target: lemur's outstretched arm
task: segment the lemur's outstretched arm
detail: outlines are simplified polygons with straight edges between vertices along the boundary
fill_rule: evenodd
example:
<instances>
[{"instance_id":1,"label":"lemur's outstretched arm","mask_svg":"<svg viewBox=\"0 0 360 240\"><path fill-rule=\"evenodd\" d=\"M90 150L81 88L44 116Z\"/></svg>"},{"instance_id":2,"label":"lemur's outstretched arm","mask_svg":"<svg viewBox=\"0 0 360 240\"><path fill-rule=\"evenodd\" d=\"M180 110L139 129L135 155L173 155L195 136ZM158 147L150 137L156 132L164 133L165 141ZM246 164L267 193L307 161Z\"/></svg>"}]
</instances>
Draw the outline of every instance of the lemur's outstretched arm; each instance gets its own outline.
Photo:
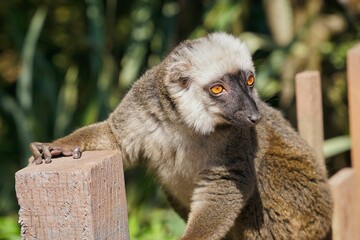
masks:
<instances>
[{"instance_id":1,"label":"lemur's outstretched arm","mask_svg":"<svg viewBox=\"0 0 360 240\"><path fill-rule=\"evenodd\" d=\"M45 163L49 163L52 161L52 157L59 156L72 156L75 158L80 158L83 151L94 150L114 150L119 149L115 137L110 128L107 121L94 124L81 128L66 136L62 138L56 140L50 143L43 143L35 142L30 144L30 147L33 157L30 158L29 163L41 164L44 160Z\"/></svg>"}]
</instances>

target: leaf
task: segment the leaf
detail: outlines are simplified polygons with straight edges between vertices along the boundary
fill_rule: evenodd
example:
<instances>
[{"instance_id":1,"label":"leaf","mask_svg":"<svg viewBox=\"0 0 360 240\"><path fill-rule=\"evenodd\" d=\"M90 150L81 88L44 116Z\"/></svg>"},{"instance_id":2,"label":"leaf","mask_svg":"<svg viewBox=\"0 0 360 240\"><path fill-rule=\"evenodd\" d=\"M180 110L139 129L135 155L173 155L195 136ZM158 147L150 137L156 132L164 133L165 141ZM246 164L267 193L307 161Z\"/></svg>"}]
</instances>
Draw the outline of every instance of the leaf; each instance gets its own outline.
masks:
<instances>
[{"instance_id":1,"label":"leaf","mask_svg":"<svg viewBox=\"0 0 360 240\"><path fill-rule=\"evenodd\" d=\"M324 157L327 158L331 157L350 150L351 148L351 143L350 136L346 135L344 136L340 136L325 140L323 147L323 149Z\"/></svg>"},{"instance_id":2,"label":"leaf","mask_svg":"<svg viewBox=\"0 0 360 240\"><path fill-rule=\"evenodd\" d=\"M26 36L25 41L22 52L21 61L21 65L20 76L17 85L17 97L19 100L20 108L26 111L26 112L30 112L32 103L32 80L34 59L36 50L36 46L47 15L47 8L43 7L39 7L36 11L30 23L29 29Z\"/></svg>"},{"instance_id":3,"label":"leaf","mask_svg":"<svg viewBox=\"0 0 360 240\"><path fill-rule=\"evenodd\" d=\"M65 77L65 82L60 91L57 103L56 114L54 134L55 138L63 136L67 127L68 127L72 117L76 109L76 105L78 96L78 87L77 89L78 82L78 78L79 70L77 66L71 66L68 70Z\"/></svg>"}]
</instances>

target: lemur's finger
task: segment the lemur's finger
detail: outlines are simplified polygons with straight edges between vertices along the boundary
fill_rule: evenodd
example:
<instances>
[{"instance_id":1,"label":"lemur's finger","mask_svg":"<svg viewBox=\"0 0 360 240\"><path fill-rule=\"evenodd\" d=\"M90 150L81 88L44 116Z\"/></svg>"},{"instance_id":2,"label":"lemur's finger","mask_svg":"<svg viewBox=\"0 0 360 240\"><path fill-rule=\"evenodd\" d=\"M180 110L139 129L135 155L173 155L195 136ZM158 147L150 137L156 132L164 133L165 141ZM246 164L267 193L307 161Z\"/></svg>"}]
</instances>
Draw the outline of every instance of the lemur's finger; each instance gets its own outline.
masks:
<instances>
[{"instance_id":1,"label":"lemur's finger","mask_svg":"<svg viewBox=\"0 0 360 240\"><path fill-rule=\"evenodd\" d=\"M53 156L57 156L62 154L62 150L59 148L54 148L50 150L51 155Z\"/></svg>"},{"instance_id":2,"label":"lemur's finger","mask_svg":"<svg viewBox=\"0 0 360 240\"><path fill-rule=\"evenodd\" d=\"M42 154L39 149L38 143L30 143L29 147L31 151L33 156L34 156L34 160L35 162L38 158L42 159Z\"/></svg>"},{"instance_id":3,"label":"lemur's finger","mask_svg":"<svg viewBox=\"0 0 360 240\"><path fill-rule=\"evenodd\" d=\"M73 154L74 153L70 150L62 150L62 155L65 156L72 156Z\"/></svg>"},{"instance_id":4,"label":"lemur's finger","mask_svg":"<svg viewBox=\"0 0 360 240\"><path fill-rule=\"evenodd\" d=\"M41 155L40 157L34 158L33 163L35 163L37 165L42 164L43 160Z\"/></svg>"},{"instance_id":5,"label":"lemur's finger","mask_svg":"<svg viewBox=\"0 0 360 240\"><path fill-rule=\"evenodd\" d=\"M75 147L72 152L73 158L76 159L80 158L81 156L81 152L80 147Z\"/></svg>"},{"instance_id":6,"label":"lemur's finger","mask_svg":"<svg viewBox=\"0 0 360 240\"><path fill-rule=\"evenodd\" d=\"M52 155L48 146L44 144L42 145L43 147L43 154L45 161L45 163L51 163L52 160L51 159Z\"/></svg>"}]
</instances>

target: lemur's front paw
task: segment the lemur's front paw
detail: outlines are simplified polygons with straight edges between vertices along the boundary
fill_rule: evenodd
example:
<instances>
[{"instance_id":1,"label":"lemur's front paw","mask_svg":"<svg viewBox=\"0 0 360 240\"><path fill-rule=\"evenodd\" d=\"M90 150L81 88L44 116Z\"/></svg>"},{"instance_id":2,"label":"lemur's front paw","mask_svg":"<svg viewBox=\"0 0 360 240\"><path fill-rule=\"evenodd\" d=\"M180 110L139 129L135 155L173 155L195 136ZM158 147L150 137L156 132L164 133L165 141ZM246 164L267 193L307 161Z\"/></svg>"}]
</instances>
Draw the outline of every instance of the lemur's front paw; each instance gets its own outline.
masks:
<instances>
[{"instance_id":1,"label":"lemur's front paw","mask_svg":"<svg viewBox=\"0 0 360 240\"><path fill-rule=\"evenodd\" d=\"M81 157L81 151L80 147L79 147L57 146L57 145L50 143L43 143L35 142L30 144L30 147L33 157L32 163L39 164L40 164L44 161L46 163L51 163L52 161L52 157L63 156L73 156L74 159L77 159Z\"/></svg>"}]
</instances>

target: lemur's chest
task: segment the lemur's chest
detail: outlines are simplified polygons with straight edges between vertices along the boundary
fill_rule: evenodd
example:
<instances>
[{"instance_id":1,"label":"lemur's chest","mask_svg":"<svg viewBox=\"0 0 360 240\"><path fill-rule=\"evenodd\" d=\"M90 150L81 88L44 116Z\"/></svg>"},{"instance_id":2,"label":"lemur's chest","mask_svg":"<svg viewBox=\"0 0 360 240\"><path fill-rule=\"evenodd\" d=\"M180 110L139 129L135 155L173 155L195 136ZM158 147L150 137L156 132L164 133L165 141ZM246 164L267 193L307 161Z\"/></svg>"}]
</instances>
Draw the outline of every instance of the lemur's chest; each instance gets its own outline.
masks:
<instances>
[{"instance_id":1,"label":"lemur's chest","mask_svg":"<svg viewBox=\"0 0 360 240\"><path fill-rule=\"evenodd\" d=\"M219 144L210 136L196 136L186 135L186 133L177 132L170 135L163 129L157 129L163 133L154 133L148 136L149 138L148 152L146 153L149 166L155 173L163 187L180 202L185 206L189 207L191 197L197 181L198 173L203 169L211 165L214 160L212 156L217 156L218 149Z\"/></svg>"},{"instance_id":2,"label":"lemur's chest","mask_svg":"<svg viewBox=\"0 0 360 240\"><path fill-rule=\"evenodd\" d=\"M211 160L210 156L204 151L204 146L199 147L194 145L192 146L189 145L185 147L178 147L175 154L170 158L163 159L163 166L165 171L159 171L160 180L168 192L170 192L172 195L186 206L190 204L191 197L197 181L198 173L208 165Z\"/></svg>"}]
</instances>

